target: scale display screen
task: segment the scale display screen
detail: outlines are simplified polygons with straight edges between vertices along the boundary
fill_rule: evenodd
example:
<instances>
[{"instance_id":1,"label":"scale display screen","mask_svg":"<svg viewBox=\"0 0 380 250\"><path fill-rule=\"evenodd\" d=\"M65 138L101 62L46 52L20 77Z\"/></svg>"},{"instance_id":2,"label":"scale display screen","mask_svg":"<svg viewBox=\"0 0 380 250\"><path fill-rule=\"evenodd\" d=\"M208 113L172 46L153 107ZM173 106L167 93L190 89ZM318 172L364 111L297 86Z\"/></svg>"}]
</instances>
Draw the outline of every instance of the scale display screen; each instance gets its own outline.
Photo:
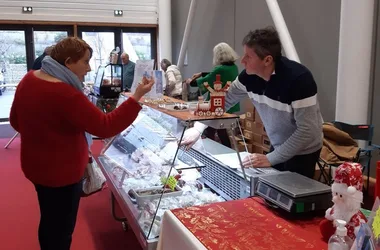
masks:
<instances>
[{"instance_id":1,"label":"scale display screen","mask_svg":"<svg viewBox=\"0 0 380 250\"><path fill-rule=\"evenodd\" d=\"M278 194L279 193L275 190L274 189L270 189L269 195L269 199L270 198L274 200L277 200Z\"/></svg>"},{"instance_id":2,"label":"scale display screen","mask_svg":"<svg viewBox=\"0 0 380 250\"><path fill-rule=\"evenodd\" d=\"M259 192L265 195L266 194L267 194L268 187L265 185L260 185L259 188Z\"/></svg>"},{"instance_id":3,"label":"scale display screen","mask_svg":"<svg viewBox=\"0 0 380 250\"><path fill-rule=\"evenodd\" d=\"M290 201L291 200L283 195L281 195L279 201L280 202L284 204L285 206L289 206Z\"/></svg>"},{"instance_id":4,"label":"scale display screen","mask_svg":"<svg viewBox=\"0 0 380 250\"><path fill-rule=\"evenodd\" d=\"M279 206L280 206L289 211L290 211L291 207L292 207L293 201L288 197L277 190L261 182L258 183L257 193L264 198L268 199Z\"/></svg>"}]
</instances>

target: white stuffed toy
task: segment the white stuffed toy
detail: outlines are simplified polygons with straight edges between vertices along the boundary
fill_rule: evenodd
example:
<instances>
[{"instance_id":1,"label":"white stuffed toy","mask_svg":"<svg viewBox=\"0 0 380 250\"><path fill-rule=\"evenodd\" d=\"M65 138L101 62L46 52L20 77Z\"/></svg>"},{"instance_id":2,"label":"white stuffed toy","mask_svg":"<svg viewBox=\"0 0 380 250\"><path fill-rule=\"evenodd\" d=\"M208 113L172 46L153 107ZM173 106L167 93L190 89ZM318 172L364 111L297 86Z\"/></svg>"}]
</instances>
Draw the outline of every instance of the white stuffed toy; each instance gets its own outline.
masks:
<instances>
[{"instance_id":1,"label":"white stuffed toy","mask_svg":"<svg viewBox=\"0 0 380 250\"><path fill-rule=\"evenodd\" d=\"M367 222L366 218L360 210L363 199L363 195L362 190L363 186L362 167L359 163L351 163L345 162L337 168L335 175L334 182L332 185L332 193L334 206L326 210L325 217L326 219L321 222L320 226L320 230L326 242L335 232L335 226L334 221L337 219L343 220L347 222L346 227L348 236L355 241L356 236L361 224Z\"/></svg>"}]
</instances>

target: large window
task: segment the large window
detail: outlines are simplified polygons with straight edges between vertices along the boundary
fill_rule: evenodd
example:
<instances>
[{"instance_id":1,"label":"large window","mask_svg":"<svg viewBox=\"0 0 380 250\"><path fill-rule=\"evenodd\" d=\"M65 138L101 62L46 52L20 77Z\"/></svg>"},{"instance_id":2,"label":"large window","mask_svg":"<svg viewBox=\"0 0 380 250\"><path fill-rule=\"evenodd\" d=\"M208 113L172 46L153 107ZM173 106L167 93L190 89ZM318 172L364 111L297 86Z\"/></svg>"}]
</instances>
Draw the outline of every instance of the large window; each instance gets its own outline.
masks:
<instances>
[{"instance_id":1,"label":"large window","mask_svg":"<svg viewBox=\"0 0 380 250\"><path fill-rule=\"evenodd\" d=\"M82 39L86 41L90 45L93 50L92 57L90 61L91 71L86 76L85 81L94 82L95 78L98 67L105 64L109 61L109 57L110 53L115 47L115 36L114 32L82 32Z\"/></svg>"},{"instance_id":2,"label":"large window","mask_svg":"<svg viewBox=\"0 0 380 250\"><path fill-rule=\"evenodd\" d=\"M34 46L35 58L40 57L38 56L42 55L46 47L53 45L60 41L62 39L68 36L68 32L66 31L34 31Z\"/></svg>"},{"instance_id":3,"label":"large window","mask_svg":"<svg viewBox=\"0 0 380 250\"><path fill-rule=\"evenodd\" d=\"M0 79L3 83L12 84L17 84L27 71L26 52L25 31L21 30L0 30L0 70L1 74Z\"/></svg>"},{"instance_id":4,"label":"large window","mask_svg":"<svg viewBox=\"0 0 380 250\"><path fill-rule=\"evenodd\" d=\"M0 119L9 118L9 114L15 91L17 85L30 68L31 70L35 58L41 55L46 47L54 44L62 38L73 34L72 26L51 26L29 25L0 25L0 88L1 92L0 99Z\"/></svg>"},{"instance_id":5,"label":"large window","mask_svg":"<svg viewBox=\"0 0 380 250\"><path fill-rule=\"evenodd\" d=\"M151 34L149 33L123 33L123 51L129 54L130 60L135 61L139 59L152 59L152 48L151 50L152 44L151 40L152 42Z\"/></svg>"},{"instance_id":6,"label":"large window","mask_svg":"<svg viewBox=\"0 0 380 250\"><path fill-rule=\"evenodd\" d=\"M33 42L33 61L38 57L42 55L46 47L48 47L57 43L62 39L74 35L72 26L33 26L33 32L32 36Z\"/></svg>"},{"instance_id":7,"label":"large window","mask_svg":"<svg viewBox=\"0 0 380 250\"><path fill-rule=\"evenodd\" d=\"M10 109L15 91L15 87L19 82L28 70L32 68L35 59L41 55L46 47L53 45L63 38L74 35L74 25L48 25L16 24L12 25L0 24L0 86L2 95L0 95L0 118L9 118ZM118 46L121 51L129 54L130 60L134 62L139 59L155 59L157 54L156 41L156 28L109 27L105 26L89 27L91 26L77 26L77 35L88 43L93 49L93 56L90 63L92 70L86 77L86 81L94 81L98 67L108 63L110 52ZM5 83L9 87L4 87Z\"/></svg>"},{"instance_id":8,"label":"large window","mask_svg":"<svg viewBox=\"0 0 380 250\"><path fill-rule=\"evenodd\" d=\"M96 76L97 69L101 65L106 65L109 61L109 56L112 50L119 46L120 51L119 55L124 52L128 53L131 61L135 62L140 59L156 59L156 28L124 28L102 27L86 27L82 26L78 28L78 36L87 42L93 49L93 56L90 62L91 70L86 76L85 81L89 82L93 82ZM121 63L120 59L118 63Z\"/></svg>"},{"instance_id":9,"label":"large window","mask_svg":"<svg viewBox=\"0 0 380 250\"><path fill-rule=\"evenodd\" d=\"M10 109L13 100L15 88L11 87L18 83L27 71L26 54L26 50L25 31L21 30L0 30L0 89L2 94L0 97L0 119L7 118L9 117ZM8 87L4 87L6 83Z\"/></svg>"}]
</instances>

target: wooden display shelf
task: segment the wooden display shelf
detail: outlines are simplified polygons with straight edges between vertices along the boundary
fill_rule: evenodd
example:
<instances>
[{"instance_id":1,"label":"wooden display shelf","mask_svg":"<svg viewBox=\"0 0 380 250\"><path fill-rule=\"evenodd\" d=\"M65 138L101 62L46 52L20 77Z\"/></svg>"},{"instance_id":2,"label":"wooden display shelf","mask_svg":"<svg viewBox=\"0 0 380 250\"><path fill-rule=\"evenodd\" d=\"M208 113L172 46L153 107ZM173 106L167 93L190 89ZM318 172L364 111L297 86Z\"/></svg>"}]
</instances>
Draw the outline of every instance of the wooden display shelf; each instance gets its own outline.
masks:
<instances>
[{"instance_id":1,"label":"wooden display shelf","mask_svg":"<svg viewBox=\"0 0 380 250\"><path fill-rule=\"evenodd\" d=\"M152 108L160 111L161 112L166 114L183 121L201 121L212 120L231 119L235 119L240 117L238 115L225 113L221 116L199 116L191 114L187 109L187 111L181 110L176 111L168 110L164 108L160 108L158 104L154 104L147 102L144 101L144 98L141 98L140 102L141 104ZM165 101L165 102L161 104L181 103L186 103L185 101L166 96L162 96ZM132 95L131 93L121 93L125 96L128 97Z\"/></svg>"}]
</instances>

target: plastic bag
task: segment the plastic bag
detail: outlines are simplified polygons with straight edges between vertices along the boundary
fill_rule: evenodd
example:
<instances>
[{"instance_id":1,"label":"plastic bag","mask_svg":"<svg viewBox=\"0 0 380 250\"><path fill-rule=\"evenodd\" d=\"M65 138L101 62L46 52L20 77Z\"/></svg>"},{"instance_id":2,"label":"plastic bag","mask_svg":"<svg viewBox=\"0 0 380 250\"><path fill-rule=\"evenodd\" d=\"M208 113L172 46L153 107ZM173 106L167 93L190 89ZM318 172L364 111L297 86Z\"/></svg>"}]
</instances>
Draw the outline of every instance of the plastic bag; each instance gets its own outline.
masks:
<instances>
[{"instance_id":1,"label":"plastic bag","mask_svg":"<svg viewBox=\"0 0 380 250\"><path fill-rule=\"evenodd\" d=\"M83 181L83 195L81 196L88 196L98 191L102 190L104 183L105 185L106 179L101 171L98 166L96 162L93 158L90 158L90 160L86 168Z\"/></svg>"}]
</instances>

